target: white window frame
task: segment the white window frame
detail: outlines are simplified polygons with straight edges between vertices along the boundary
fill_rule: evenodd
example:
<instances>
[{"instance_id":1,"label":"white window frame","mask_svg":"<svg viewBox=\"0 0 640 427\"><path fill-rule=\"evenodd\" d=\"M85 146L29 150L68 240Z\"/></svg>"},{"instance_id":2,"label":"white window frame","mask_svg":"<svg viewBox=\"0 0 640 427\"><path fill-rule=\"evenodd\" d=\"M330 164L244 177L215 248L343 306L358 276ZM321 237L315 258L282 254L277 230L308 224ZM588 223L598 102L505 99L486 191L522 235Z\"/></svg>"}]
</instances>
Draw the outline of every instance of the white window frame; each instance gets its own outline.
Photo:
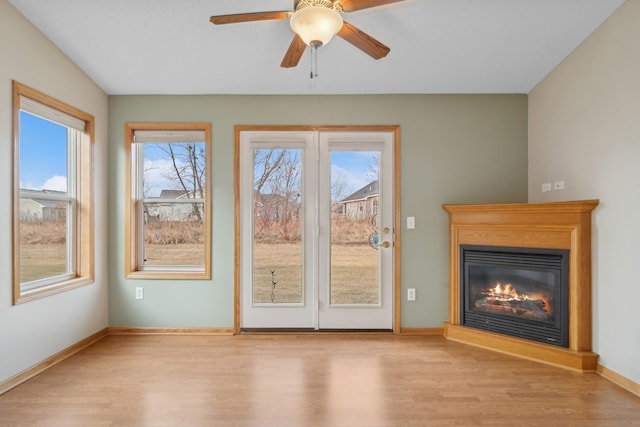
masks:
<instances>
[{"instance_id":1,"label":"white window frame","mask_svg":"<svg viewBox=\"0 0 640 427\"><path fill-rule=\"evenodd\" d=\"M94 282L94 247L93 228L94 220L93 197L93 148L95 121L93 116L18 82L13 81L13 126L14 142L13 169L14 175L13 190L13 303L18 304L89 284ZM33 197L20 189L20 115L21 111L37 116L68 128L67 153L67 194L44 194L37 196L42 199L66 203L66 225L67 259L66 273L53 275L40 279L22 283L20 275L20 199L24 197Z\"/></svg>"}]
</instances>

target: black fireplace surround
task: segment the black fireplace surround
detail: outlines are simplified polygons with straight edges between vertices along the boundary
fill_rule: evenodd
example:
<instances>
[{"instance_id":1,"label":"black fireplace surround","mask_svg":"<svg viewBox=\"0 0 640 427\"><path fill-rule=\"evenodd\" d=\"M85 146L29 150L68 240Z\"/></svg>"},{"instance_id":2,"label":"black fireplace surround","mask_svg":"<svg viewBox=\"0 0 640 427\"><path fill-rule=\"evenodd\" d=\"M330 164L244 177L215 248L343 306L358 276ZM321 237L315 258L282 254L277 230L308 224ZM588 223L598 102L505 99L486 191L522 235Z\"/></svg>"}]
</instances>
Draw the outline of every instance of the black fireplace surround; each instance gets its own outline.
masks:
<instances>
[{"instance_id":1,"label":"black fireplace surround","mask_svg":"<svg viewBox=\"0 0 640 427\"><path fill-rule=\"evenodd\" d=\"M568 275L569 251L565 250L491 246L460 245L461 325L563 347L568 347Z\"/></svg>"}]
</instances>

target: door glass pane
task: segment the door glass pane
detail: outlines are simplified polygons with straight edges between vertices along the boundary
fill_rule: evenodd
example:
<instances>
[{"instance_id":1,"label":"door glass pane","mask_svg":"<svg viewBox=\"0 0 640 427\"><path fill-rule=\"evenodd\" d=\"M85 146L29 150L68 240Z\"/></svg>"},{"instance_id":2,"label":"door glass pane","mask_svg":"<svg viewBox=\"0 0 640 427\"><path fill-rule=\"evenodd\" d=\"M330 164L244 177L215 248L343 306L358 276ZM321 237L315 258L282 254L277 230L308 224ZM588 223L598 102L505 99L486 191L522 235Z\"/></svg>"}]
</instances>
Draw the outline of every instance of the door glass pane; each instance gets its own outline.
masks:
<instances>
[{"instance_id":1,"label":"door glass pane","mask_svg":"<svg viewBox=\"0 0 640 427\"><path fill-rule=\"evenodd\" d=\"M254 174L253 187L253 304L303 303L302 235L302 159L303 149L269 148L253 150L253 170Z\"/></svg>"},{"instance_id":2,"label":"door glass pane","mask_svg":"<svg viewBox=\"0 0 640 427\"><path fill-rule=\"evenodd\" d=\"M382 239L379 228L378 207L380 202L379 193L379 166L380 152L376 151L341 152L333 151L331 155L331 237L330 260L330 301L331 305L342 304L378 304L380 300L380 275L379 256Z\"/></svg>"}]
</instances>

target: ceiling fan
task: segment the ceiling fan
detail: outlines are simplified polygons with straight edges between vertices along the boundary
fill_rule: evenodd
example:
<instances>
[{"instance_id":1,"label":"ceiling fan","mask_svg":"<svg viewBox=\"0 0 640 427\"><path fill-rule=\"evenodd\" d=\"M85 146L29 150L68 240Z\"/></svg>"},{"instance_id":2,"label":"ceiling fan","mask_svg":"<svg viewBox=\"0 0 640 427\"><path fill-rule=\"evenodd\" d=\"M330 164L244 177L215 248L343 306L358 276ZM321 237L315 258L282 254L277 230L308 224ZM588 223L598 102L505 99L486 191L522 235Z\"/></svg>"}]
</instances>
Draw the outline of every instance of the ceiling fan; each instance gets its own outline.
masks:
<instances>
[{"instance_id":1,"label":"ceiling fan","mask_svg":"<svg viewBox=\"0 0 640 427\"><path fill-rule=\"evenodd\" d=\"M210 22L217 25L268 20L280 20L289 19L291 27L295 33L294 37L281 63L281 67L287 68L296 67L306 47L310 46L312 50L312 68L316 69L314 63L318 48L328 43L335 34L375 59L383 58L389 53L390 48L342 19L342 13L351 12L399 2L406 0L294 0L294 11L279 11L246 13L211 16ZM310 77L314 76L314 70Z\"/></svg>"}]
</instances>

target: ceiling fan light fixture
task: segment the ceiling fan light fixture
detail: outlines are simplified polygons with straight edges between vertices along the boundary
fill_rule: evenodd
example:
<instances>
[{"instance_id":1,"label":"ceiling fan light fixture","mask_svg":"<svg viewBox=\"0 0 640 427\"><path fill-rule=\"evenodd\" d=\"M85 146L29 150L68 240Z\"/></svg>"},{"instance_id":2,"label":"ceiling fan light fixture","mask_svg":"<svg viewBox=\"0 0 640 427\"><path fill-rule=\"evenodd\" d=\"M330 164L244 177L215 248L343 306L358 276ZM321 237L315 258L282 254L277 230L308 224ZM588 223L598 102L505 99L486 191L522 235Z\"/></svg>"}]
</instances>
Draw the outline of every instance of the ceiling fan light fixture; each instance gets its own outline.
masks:
<instances>
[{"instance_id":1,"label":"ceiling fan light fixture","mask_svg":"<svg viewBox=\"0 0 640 427\"><path fill-rule=\"evenodd\" d=\"M312 42L319 43L326 45L338 31L342 28L343 20L339 12L331 8L323 6L312 5L297 10L292 16L290 20L291 29L308 45L312 45Z\"/></svg>"}]
</instances>

